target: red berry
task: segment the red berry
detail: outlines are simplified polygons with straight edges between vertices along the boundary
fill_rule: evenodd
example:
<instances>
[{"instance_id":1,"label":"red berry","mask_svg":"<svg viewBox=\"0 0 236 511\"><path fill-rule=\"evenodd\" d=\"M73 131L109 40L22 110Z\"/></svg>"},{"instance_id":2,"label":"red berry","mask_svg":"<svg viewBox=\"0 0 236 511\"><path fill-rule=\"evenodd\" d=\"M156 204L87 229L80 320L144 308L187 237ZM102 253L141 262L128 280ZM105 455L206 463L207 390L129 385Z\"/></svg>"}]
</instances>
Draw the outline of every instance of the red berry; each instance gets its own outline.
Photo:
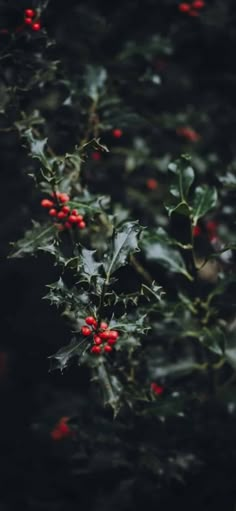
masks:
<instances>
[{"instance_id":1,"label":"red berry","mask_svg":"<svg viewBox=\"0 0 236 511\"><path fill-rule=\"evenodd\" d=\"M111 346L109 345L105 345L104 350L105 352L109 353L113 350Z\"/></svg>"},{"instance_id":2,"label":"red berry","mask_svg":"<svg viewBox=\"0 0 236 511\"><path fill-rule=\"evenodd\" d=\"M83 216L81 215L77 215L77 222L79 223L83 221Z\"/></svg>"},{"instance_id":3,"label":"red berry","mask_svg":"<svg viewBox=\"0 0 236 511\"><path fill-rule=\"evenodd\" d=\"M75 209L74 208L71 212L72 215L76 215L77 216L78 215L78 211Z\"/></svg>"},{"instance_id":4,"label":"red berry","mask_svg":"<svg viewBox=\"0 0 236 511\"><path fill-rule=\"evenodd\" d=\"M201 235L202 231L200 227L198 226L194 226L193 229L193 237L197 237Z\"/></svg>"},{"instance_id":5,"label":"red berry","mask_svg":"<svg viewBox=\"0 0 236 511\"><path fill-rule=\"evenodd\" d=\"M201 8L205 7L205 2L202 0L196 0L192 3L192 7L195 9L203 9Z\"/></svg>"},{"instance_id":6,"label":"red berry","mask_svg":"<svg viewBox=\"0 0 236 511\"><path fill-rule=\"evenodd\" d=\"M69 419L69 417L62 417L59 422L58 424L58 428L60 432L61 432L63 436L69 436L67 435L71 434L71 430L67 423L67 422Z\"/></svg>"},{"instance_id":7,"label":"red berry","mask_svg":"<svg viewBox=\"0 0 236 511\"><path fill-rule=\"evenodd\" d=\"M190 5L186 3L182 3L180 4L179 4L178 8L180 12L185 12L185 13L189 11L191 7L190 6Z\"/></svg>"},{"instance_id":8,"label":"red berry","mask_svg":"<svg viewBox=\"0 0 236 511\"><path fill-rule=\"evenodd\" d=\"M108 328L108 324L105 322L101 322L100 324L100 328L104 330L106 330Z\"/></svg>"},{"instance_id":9,"label":"red berry","mask_svg":"<svg viewBox=\"0 0 236 511\"><path fill-rule=\"evenodd\" d=\"M51 208L54 204L51 200L45 199L44 198L41 202L41 206L47 208Z\"/></svg>"},{"instance_id":10,"label":"red berry","mask_svg":"<svg viewBox=\"0 0 236 511\"><path fill-rule=\"evenodd\" d=\"M67 216L66 213L62 212L64 211L59 211L57 215L58 220L59 219L63 219Z\"/></svg>"},{"instance_id":11,"label":"red berry","mask_svg":"<svg viewBox=\"0 0 236 511\"><path fill-rule=\"evenodd\" d=\"M117 331L113 330L112 330L110 331L109 332L109 338L112 339L117 339L119 337L119 333Z\"/></svg>"},{"instance_id":12,"label":"red berry","mask_svg":"<svg viewBox=\"0 0 236 511\"><path fill-rule=\"evenodd\" d=\"M86 227L86 223L83 221L82 221L78 223L78 227L81 229L84 229Z\"/></svg>"},{"instance_id":13,"label":"red berry","mask_svg":"<svg viewBox=\"0 0 236 511\"><path fill-rule=\"evenodd\" d=\"M163 393L164 389L163 387L155 383L151 383L151 390L157 395L161 395Z\"/></svg>"},{"instance_id":14,"label":"red berry","mask_svg":"<svg viewBox=\"0 0 236 511\"><path fill-rule=\"evenodd\" d=\"M70 212L70 207L68 206L63 206L62 209L63 212L67 214Z\"/></svg>"},{"instance_id":15,"label":"red berry","mask_svg":"<svg viewBox=\"0 0 236 511\"><path fill-rule=\"evenodd\" d=\"M64 229L64 225L60 224L55 224L56 228L60 231L63 231Z\"/></svg>"},{"instance_id":16,"label":"red berry","mask_svg":"<svg viewBox=\"0 0 236 511\"><path fill-rule=\"evenodd\" d=\"M98 345L102 344L102 338L101 340L100 336L96 335L94 337L94 342L97 346Z\"/></svg>"},{"instance_id":17,"label":"red berry","mask_svg":"<svg viewBox=\"0 0 236 511\"><path fill-rule=\"evenodd\" d=\"M95 325L97 323L94 317L90 316L85 318L85 322L89 325Z\"/></svg>"},{"instance_id":18,"label":"red berry","mask_svg":"<svg viewBox=\"0 0 236 511\"><path fill-rule=\"evenodd\" d=\"M101 352L101 347L96 345L97 346L92 346L91 350L91 354L92 353L99 355Z\"/></svg>"},{"instance_id":19,"label":"red berry","mask_svg":"<svg viewBox=\"0 0 236 511\"><path fill-rule=\"evenodd\" d=\"M38 22L36 22L32 24L32 30L37 31L39 31L41 28L41 24Z\"/></svg>"},{"instance_id":20,"label":"red berry","mask_svg":"<svg viewBox=\"0 0 236 511\"><path fill-rule=\"evenodd\" d=\"M24 19L24 23L27 25L31 25L32 23L32 18L28 18L30 17L27 18L27 17Z\"/></svg>"},{"instance_id":21,"label":"red berry","mask_svg":"<svg viewBox=\"0 0 236 511\"><path fill-rule=\"evenodd\" d=\"M198 17L199 16L199 12L196 10L192 9L188 12L189 16L195 17Z\"/></svg>"},{"instance_id":22,"label":"red berry","mask_svg":"<svg viewBox=\"0 0 236 511\"><path fill-rule=\"evenodd\" d=\"M84 336L88 336L93 332L86 326L82 326L81 331Z\"/></svg>"},{"instance_id":23,"label":"red berry","mask_svg":"<svg viewBox=\"0 0 236 511\"><path fill-rule=\"evenodd\" d=\"M71 198L67 195L69 194L64 193L60 193L59 192L58 197L62 203L68 202L70 199Z\"/></svg>"},{"instance_id":24,"label":"red berry","mask_svg":"<svg viewBox=\"0 0 236 511\"><path fill-rule=\"evenodd\" d=\"M117 138L118 138L122 137L123 133L124 132L120 129L114 129L112 132L114 137Z\"/></svg>"},{"instance_id":25,"label":"red berry","mask_svg":"<svg viewBox=\"0 0 236 511\"><path fill-rule=\"evenodd\" d=\"M109 345L113 345L116 344L117 340L117 339L112 338L108 338L108 343Z\"/></svg>"},{"instance_id":26,"label":"red berry","mask_svg":"<svg viewBox=\"0 0 236 511\"><path fill-rule=\"evenodd\" d=\"M75 215L71 215L68 217L68 221L73 224L74 223L78 222L77 221L77 217Z\"/></svg>"},{"instance_id":27,"label":"red berry","mask_svg":"<svg viewBox=\"0 0 236 511\"><path fill-rule=\"evenodd\" d=\"M147 178L146 184L147 188L151 190L154 190L158 188L158 184L157 180L153 178L149 178L148 180Z\"/></svg>"},{"instance_id":28,"label":"red berry","mask_svg":"<svg viewBox=\"0 0 236 511\"><path fill-rule=\"evenodd\" d=\"M64 226L68 229L72 228L72 224L68 223L70 222L65 222Z\"/></svg>"},{"instance_id":29,"label":"red berry","mask_svg":"<svg viewBox=\"0 0 236 511\"><path fill-rule=\"evenodd\" d=\"M99 161L101 158L101 154L98 152L93 152L92 155L92 159L95 161Z\"/></svg>"},{"instance_id":30,"label":"red berry","mask_svg":"<svg viewBox=\"0 0 236 511\"><path fill-rule=\"evenodd\" d=\"M33 18L35 16L36 12L32 9L25 9L24 13L26 17Z\"/></svg>"},{"instance_id":31,"label":"red berry","mask_svg":"<svg viewBox=\"0 0 236 511\"><path fill-rule=\"evenodd\" d=\"M63 435L58 428L56 428L52 431L51 431L50 435L53 440L58 441L56 440L61 440L63 436Z\"/></svg>"},{"instance_id":32,"label":"red berry","mask_svg":"<svg viewBox=\"0 0 236 511\"><path fill-rule=\"evenodd\" d=\"M53 217L57 216L57 210L54 208L53 208L49 210L49 215Z\"/></svg>"},{"instance_id":33,"label":"red berry","mask_svg":"<svg viewBox=\"0 0 236 511\"><path fill-rule=\"evenodd\" d=\"M102 338L100 339L107 340L109 339L109 336L110 332L108 331L104 331L100 333L99 332L99 336Z\"/></svg>"},{"instance_id":34,"label":"red berry","mask_svg":"<svg viewBox=\"0 0 236 511\"><path fill-rule=\"evenodd\" d=\"M217 223L214 221L209 221L206 223L206 227L207 231L211 233L212 234L216 232L217 228Z\"/></svg>"}]
</instances>

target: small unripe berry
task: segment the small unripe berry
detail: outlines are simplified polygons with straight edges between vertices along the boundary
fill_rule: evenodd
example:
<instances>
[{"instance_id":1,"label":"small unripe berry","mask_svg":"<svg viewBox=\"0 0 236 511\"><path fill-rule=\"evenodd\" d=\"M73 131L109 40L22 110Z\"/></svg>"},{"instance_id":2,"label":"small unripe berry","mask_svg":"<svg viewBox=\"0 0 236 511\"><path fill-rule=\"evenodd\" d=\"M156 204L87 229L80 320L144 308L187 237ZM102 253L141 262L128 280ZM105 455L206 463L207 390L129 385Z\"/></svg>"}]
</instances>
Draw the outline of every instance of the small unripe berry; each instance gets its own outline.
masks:
<instances>
[{"instance_id":1,"label":"small unripe berry","mask_svg":"<svg viewBox=\"0 0 236 511\"><path fill-rule=\"evenodd\" d=\"M32 23L32 18L27 17L24 19L24 23L27 25L31 25Z\"/></svg>"},{"instance_id":2,"label":"small unripe berry","mask_svg":"<svg viewBox=\"0 0 236 511\"><path fill-rule=\"evenodd\" d=\"M105 352L110 353L112 351L112 347L109 345L105 345L104 350Z\"/></svg>"},{"instance_id":3,"label":"small unripe berry","mask_svg":"<svg viewBox=\"0 0 236 511\"><path fill-rule=\"evenodd\" d=\"M25 9L24 13L26 17L33 18L35 15L36 14L34 10L32 9Z\"/></svg>"},{"instance_id":4,"label":"small unripe berry","mask_svg":"<svg viewBox=\"0 0 236 511\"><path fill-rule=\"evenodd\" d=\"M64 211L59 211L57 215L58 220L59 219L63 219L67 216L66 213L62 212Z\"/></svg>"},{"instance_id":5,"label":"small unripe berry","mask_svg":"<svg viewBox=\"0 0 236 511\"><path fill-rule=\"evenodd\" d=\"M92 332L87 326L83 326L81 329L82 334L85 336L89 336Z\"/></svg>"},{"instance_id":6,"label":"small unripe berry","mask_svg":"<svg viewBox=\"0 0 236 511\"><path fill-rule=\"evenodd\" d=\"M93 353L99 355L101 352L101 347L99 346L93 346L91 349L91 353Z\"/></svg>"},{"instance_id":7,"label":"small unripe berry","mask_svg":"<svg viewBox=\"0 0 236 511\"><path fill-rule=\"evenodd\" d=\"M112 135L116 138L118 138L122 137L123 133L124 132L120 129L114 129L112 133L114 134Z\"/></svg>"},{"instance_id":8,"label":"small unripe berry","mask_svg":"<svg viewBox=\"0 0 236 511\"><path fill-rule=\"evenodd\" d=\"M108 324L105 322L101 322L100 324L100 328L104 330L106 330L108 328Z\"/></svg>"},{"instance_id":9,"label":"small unripe berry","mask_svg":"<svg viewBox=\"0 0 236 511\"><path fill-rule=\"evenodd\" d=\"M119 333L117 331L113 330L112 330L110 331L109 332L109 338L113 339L117 339L119 337Z\"/></svg>"},{"instance_id":10,"label":"small unripe berry","mask_svg":"<svg viewBox=\"0 0 236 511\"><path fill-rule=\"evenodd\" d=\"M45 199L44 198L41 202L41 206L47 208L51 208L54 204L51 200Z\"/></svg>"},{"instance_id":11,"label":"small unripe berry","mask_svg":"<svg viewBox=\"0 0 236 511\"><path fill-rule=\"evenodd\" d=\"M63 212L67 214L70 212L70 207L68 206L63 206L62 209Z\"/></svg>"},{"instance_id":12,"label":"small unripe berry","mask_svg":"<svg viewBox=\"0 0 236 511\"><path fill-rule=\"evenodd\" d=\"M93 325L97 323L94 317L90 316L85 318L85 322L89 325Z\"/></svg>"},{"instance_id":13,"label":"small unripe berry","mask_svg":"<svg viewBox=\"0 0 236 511\"><path fill-rule=\"evenodd\" d=\"M41 24L38 22L34 23L32 25L32 30L37 31L39 31L41 28Z\"/></svg>"},{"instance_id":14,"label":"small unripe berry","mask_svg":"<svg viewBox=\"0 0 236 511\"><path fill-rule=\"evenodd\" d=\"M102 344L102 338L101 340L100 336L96 335L94 337L94 342L97 346L98 345Z\"/></svg>"},{"instance_id":15,"label":"small unripe berry","mask_svg":"<svg viewBox=\"0 0 236 511\"><path fill-rule=\"evenodd\" d=\"M192 3L192 7L195 9L203 9L201 8L205 7L205 2L202 0L196 0Z\"/></svg>"},{"instance_id":16,"label":"small unripe berry","mask_svg":"<svg viewBox=\"0 0 236 511\"><path fill-rule=\"evenodd\" d=\"M58 197L62 203L68 202L70 199L71 198L67 195L69 194L64 193L60 193Z\"/></svg>"},{"instance_id":17,"label":"small unripe berry","mask_svg":"<svg viewBox=\"0 0 236 511\"><path fill-rule=\"evenodd\" d=\"M81 229L84 229L86 227L86 223L83 221L82 221L78 223L78 227Z\"/></svg>"},{"instance_id":18,"label":"small unripe berry","mask_svg":"<svg viewBox=\"0 0 236 511\"><path fill-rule=\"evenodd\" d=\"M182 4L179 4L178 8L180 11L181 12L185 12L185 13L190 11L190 7L191 8L189 4L185 3L180 3Z\"/></svg>"},{"instance_id":19,"label":"small unripe berry","mask_svg":"<svg viewBox=\"0 0 236 511\"><path fill-rule=\"evenodd\" d=\"M53 217L57 216L57 210L54 208L53 208L49 210L49 215Z\"/></svg>"},{"instance_id":20,"label":"small unripe berry","mask_svg":"<svg viewBox=\"0 0 236 511\"><path fill-rule=\"evenodd\" d=\"M71 229L72 228L72 224L68 223L70 222L65 222L65 224L64 224L67 229Z\"/></svg>"}]
</instances>

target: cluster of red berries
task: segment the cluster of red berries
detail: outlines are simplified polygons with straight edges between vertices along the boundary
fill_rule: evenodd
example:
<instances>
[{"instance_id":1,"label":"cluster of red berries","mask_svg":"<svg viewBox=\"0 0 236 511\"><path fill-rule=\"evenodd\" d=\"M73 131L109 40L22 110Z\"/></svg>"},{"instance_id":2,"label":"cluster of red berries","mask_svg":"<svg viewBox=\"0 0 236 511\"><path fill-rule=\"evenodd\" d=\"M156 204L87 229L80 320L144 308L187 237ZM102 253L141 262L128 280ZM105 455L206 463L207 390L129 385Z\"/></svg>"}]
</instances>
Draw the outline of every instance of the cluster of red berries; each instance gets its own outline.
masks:
<instances>
[{"instance_id":1,"label":"cluster of red berries","mask_svg":"<svg viewBox=\"0 0 236 511\"><path fill-rule=\"evenodd\" d=\"M77 209L72 209L66 204L71 198L65 193L60 192L56 192L52 194L53 200L45 199L41 200L41 206L49 209L48 214L52 217L61 222L56 224L58 230L69 229L76 225L79 229L83 229L86 227L86 223L84 221L84 217L78 213Z\"/></svg>"},{"instance_id":2,"label":"cluster of red berries","mask_svg":"<svg viewBox=\"0 0 236 511\"><path fill-rule=\"evenodd\" d=\"M56 425L54 429L52 430L50 434L51 438L55 441L61 440L65 438L74 436L74 433L68 425L67 423L69 419L69 417L62 417Z\"/></svg>"},{"instance_id":3,"label":"cluster of red berries","mask_svg":"<svg viewBox=\"0 0 236 511\"><path fill-rule=\"evenodd\" d=\"M195 17L199 15L199 11L203 8L205 7L205 2L202 0L194 0L191 4L187 3L180 3L178 7L178 8L180 12L188 14L190 16L191 16Z\"/></svg>"},{"instance_id":4,"label":"cluster of red berries","mask_svg":"<svg viewBox=\"0 0 236 511\"><path fill-rule=\"evenodd\" d=\"M176 134L183 137L191 142L198 142L201 137L200 136L193 128L187 127L180 127L176 129Z\"/></svg>"},{"instance_id":5,"label":"cluster of red berries","mask_svg":"<svg viewBox=\"0 0 236 511\"><path fill-rule=\"evenodd\" d=\"M210 241L213 241L217 239L217 228L218 226L216 222L214 221L208 221L206 224L206 230ZM199 237L203 232L201 227L197 225L193 228L193 236L195 237Z\"/></svg>"},{"instance_id":6,"label":"cluster of red berries","mask_svg":"<svg viewBox=\"0 0 236 511\"><path fill-rule=\"evenodd\" d=\"M162 395L164 391L164 387L161 386L154 382L152 383L151 383L150 387L152 391L155 395Z\"/></svg>"},{"instance_id":7,"label":"cluster of red berries","mask_svg":"<svg viewBox=\"0 0 236 511\"><path fill-rule=\"evenodd\" d=\"M41 25L39 20L37 18L37 14L35 10L31 9L25 9L24 14L24 24L30 26L32 30L37 31L38 31L41 29Z\"/></svg>"},{"instance_id":8,"label":"cluster of red berries","mask_svg":"<svg viewBox=\"0 0 236 511\"><path fill-rule=\"evenodd\" d=\"M117 341L119 334L116 330L109 330L107 323L103 321L98 324L98 322L93 316L89 316L85 318L86 325L82 326L81 331L84 336L88 337L92 335L93 337L93 345L91 348L91 353L98 355L100 355L103 350L106 354L112 352L113 348Z\"/></svg>"}]
</instances>

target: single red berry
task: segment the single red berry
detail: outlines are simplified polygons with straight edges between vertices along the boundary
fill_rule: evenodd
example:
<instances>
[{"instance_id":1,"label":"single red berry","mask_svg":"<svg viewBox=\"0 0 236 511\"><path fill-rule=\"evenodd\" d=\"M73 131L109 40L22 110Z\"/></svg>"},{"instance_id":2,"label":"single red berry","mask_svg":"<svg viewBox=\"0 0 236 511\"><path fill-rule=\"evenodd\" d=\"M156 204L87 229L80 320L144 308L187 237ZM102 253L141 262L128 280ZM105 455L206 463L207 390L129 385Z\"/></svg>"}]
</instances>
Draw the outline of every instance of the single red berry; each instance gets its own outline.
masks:
<instances>
[{"instance_id":1,"label":"single red berry","mask_svg":"<svg viewBox=\"0 0 236 511\"><path fill-rule=\"evenodd\" d=\"M54 205L53 201L47 199L43 199L41 202L41 206L46 208L50 208Z\"/></svg>"},{"instance_id":2,"label":"single red berry","mask_svg":"<svg viewBox=\"0 0 236 511\"><path fill-rule=\"evenodd\" d=\"M86 223L83 221L82 221L78 223L78 227L81 229L84 229L86 227Z\"/></svg>"},{"instance_id":3,"label":"single red berry","mask_svg":"<svg viewBox=\"0 0 236 511\"><path fill-rule=\"evenodd\" d=\"M77 217L78 213L77 209L73 209L71 212L72 215L76 215Z\"/></svg>"},{"instance_id":4,"label":"single red berry","mask_svg":"<svg viewBox=\"0 0 236 511\"><path fill-rule=\"evenodd\" d=\"M64 229L64 225L60 224L55 224L56 228L60 231L63 231Z\"/></svg>"},{"instance_id":5,"label":"single red berry","mask_svg":"<svg viewBox=\"0 0 236 511\"><path fill-rule=\"evenodd\" d=\"M188 15L194 17L198 17L199 16L199 12L197 10L191 9L188 13Z\"/></svg>"},{"instance_id":6,"label":"single red berry","mask_svg":"<svg viewBox=\"0 0 236 511\"><path fill-rule=\"evenodd\" d=\"M57 216L57 210L54 208L53 208L49 210L49 215L53 217Z\"/></svg>"},{"instance_id":7,"label":"single red berry","mask_svg":"<svg viewBox=\"0 0 236 511\"><path fill-rule=\"evenodd\" d=\"M59 211L57 215L58 220L59 219L63 219L67 216L66 213L62 212L64 211Z\"/></svg>"},{"instance_id":8,"label":"single red berry","mask_svg":"<svg viewBox=\"0 0 236 511\"><path fill-rule=\"evenodd\" d=\"M24 23L27 25L31 25L32 23L32 18L28 18L30 17L27 18L27 17L24 19Z\"/></svg>"},{"instance_id":9,"label":"single red berry","mask_svg":"<svg viewBox=\"0 0 236 511\"><path fill-rule=\"evenodd\" d=\"M104 330L106 330L108 328L108 324L105 322L101 322L100 324L100 328Z\"/></svg>"},{"instance_id":10,"label":"single red berry","mask_svg":"<svg viewBox=\"0 0 236 511\"><path fill-rule=\"evenodd\" d=\"M152 391L157 395L161 395L164 391L164 387L163 387L159 385L154 382L155 383L151 383L151 387L150 385Z\"/></svg>"},{"instance_id":11,"label":"single red berry","mask_svg":"<svg viewBox=\"0 0 236 511\"><path fill-rule=\"evenodd\" d=\"M75 215L71 215L68 217L68 221L73 224L73 223L77 223L77 217Z\"/></svg>"},{"instance_id":12,"label":"single red berry","mask_svg":"<svg viewBox=\"0 0 236 511\"><path fill-rule=\"evenodd\" d=\"M92 353L99 355L101 352L101 347L96 345L97 346L92 346L91 350L91 354Z\"/></svg>"},{"instance_id":13,"label":"single red berry","mask_svg":"<svg viewBox=\"0 0 236 511\"><path fill-rule=\"evenodd\" d=\"M35 16L36 12L32 9L25 9L24 13L26 17L33 18Z\"/></svg>"},{"instance_id":14,"label":"single red berry","mask_svg":"<svg viewBox=\"0 0 236 511\"><path fill-rule=\"evenodd\" d=\"M94 337L94 342L97 346L98 345L102 344L102 338L101 340L100 336L96 335Z\"/></svg>"},{"instance_id":15,"label":"single red berry","mask_svg":"<svg viewBox=\"0 0 236 511\"><path fill-rule=\"evenodd\" d=\"M81 215L77 215L77 223L79 223L83 221L84 217Z\"/></svg>"},{"instance_id":16,"label":"single red berry","mask_svg":"<svg viewBox=\"0 0 236 511\"><path fill-rule=\"evenodd\" d=\"M38 22L36 22L32 24L32 30L37 31L39 31L41 28L41 24Z\"/></svg>"},{"instance_id":17,"label":"single red berry","mask_svg":"<svg viewBox=\"0 0 236 511\"><path fill-rule=\"evenodd\" d=\"M113 129L112 133L115 138L119 138L122 137L123 133L124 132L120 129Z\"/></svg>"},{"instance_id":18,"label":"single red berry","mask_svg":"<svg viewBox=\"0 0 236 511\"><path fill-rule=\"evenodd\" d=\"M110 339L109 338L109 331L102 331L104 332L100 332L99 335L101 338L101 339L106 340Z\"/></svg>"},{"instance_id":19,"label":"single red berry","mask_svg":"<svg viewBox=\"0 0 236 511\"><path fill-rule=\"evenodd\" d=\"M95 325L97 323L95 318L91 316L85 318L85 322L89 325Z\"/></svg>"},{"instance_id":20,"label":"single red berry","mask_svg":"<svg viewBox=\"0 0 236 511\"><path fill-rule=\"evenodd\" d=\"M84 336L88 336L93 332L86 326L82 326L81 331Z\"/></svg>"},{"instance_id":21,"label":"single red berry","mask_svg":"<svg viewBox=\"0 0 236 511\"><path fill-rule=\"evenodd\" d=\"M70 222L65 222L64 226L68 229L71 229L72 228L72 224L68 223Z\"/></svg>"},{"instance_id":22,"label":"single red berry","mask_svg":"<svg viewBox=\"0 0 236 511\"><path fill-rule=\"evenodd\" d=\"M190 6L190 5L186 3L182 3L180 4L179 4L178 8L180 12L184 12L185 13L189 11L191 7Z\"/></svg>"},{"instance_id":23,"label":"single red berry","mask_svg":"<svg viewBox=\"0 0 236 511\"><path fill-rule=\"evenodd\" d=\"M62 209L63 212L67 214L70 212L70 207L68 206L63 206Z\"/></svg>"},{"instance_id":24,"label":"single red berry","mask_svg":"<svg viewBox=\"0 0 236 511\"><path fill-rule=\"evenodd\" d=\"M63 437L63 435L58 428L55 428L55 429L51 431L50 435L53 440L56 441L61 440Z\"/></svg>"},{"instance_id":25,"label":"single red berry","mask_svg":"<svg viewBox=\"0 0 236 511\"><path fill-rule=\"evenodd\" d=\"M71 198L67 195L69 194L63 193L59 193L59 197L58 197L62 203L68 202L70 199Z\"/></svg>"},{"instance_id":26,"label":"single red berry","mask_svg":"<svg viewBox=\"0 0 236 511\"><path fill-rule=\"evenodd\" d=\"M105 345L104 350L105 352L109 353L113 350L111 346L109 345Z\"/></svg>"},{"instance_id":27,"label":"single red berry","mask_svg":"<svg viewBox=\"0 0 236 511\"><path fill-rule=\"evenodd\" d=\"M109 345L113 345L116 344L117 340L117 339L112 338L108 338L108 341L107 341Z\"/></svg>"},{"instance_id":28,"label":"single red berry","mask_svg":"<svg viewBox=\"0 0 236 511\"><path fill-rule=\"evenodd\" d=\"M109 332L109 338L112 339L117 339L119 337L119 333L117 331L113 330L112 330L110 331Z\"/></svg>"},{"instance_id":29,"label":"single red berry","mask_svg":"<svg viewBox=\"0 0 236 511\"><path fill-rule=\"evenodd\" d=\"M205 2L202 0L196 0L192 3L192 7L195 9L203 9L201 8L205 7Z\"/></svg>"},{"instance_id":30,"label":"single red berry","mask_svg":"<svg viewBox=\"0 0 236 511\"><path fill-rule=\"evenodd\" d=\"M92 155L91 154L93 160L95 161L99 161L101 159L101 155L100 153L96 151L97 152L93 152Z\"/></svg>"},{"instance_id":31,"label":"single red berry","mask_svg":"<svg viewBox=\"0 0 236 511\"><path fill-rule=\"evenodd\" d=\"M146 185L149 190L156 190L158 188L158 184L157 180L153 178L149 178L148 180L147 178Z\"/></svg>"},{"instance_id":32,"label":"single red berry","mask_svg":"<svg viewBox=\"0 0 236 511\"><path fill-rule=\"evenodd\" d=\"M217 227L217 223L214 221L209 221L206 223L206 227L207 231L211 233L211 234L216 233Z\"/></svg>"},{"instance_id":33,"label":"single red berry","mask_svg":"<svg viewBox=\"0 0 236 511\"><path fill-rule=\"evenodd\" d=\"M193 227L193 237L197 237L201 235L202 231L200 227L197 225Z\"/></svg>"}]
</instances>

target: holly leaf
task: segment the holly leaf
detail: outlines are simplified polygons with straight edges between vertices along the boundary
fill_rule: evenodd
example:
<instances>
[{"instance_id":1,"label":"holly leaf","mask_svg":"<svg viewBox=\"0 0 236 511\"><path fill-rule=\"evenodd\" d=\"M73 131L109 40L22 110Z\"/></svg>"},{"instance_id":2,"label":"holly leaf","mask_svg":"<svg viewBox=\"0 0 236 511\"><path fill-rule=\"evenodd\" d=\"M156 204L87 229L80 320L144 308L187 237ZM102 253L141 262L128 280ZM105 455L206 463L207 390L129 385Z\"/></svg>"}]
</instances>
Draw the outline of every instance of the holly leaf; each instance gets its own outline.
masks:
<instances>
[{"instance_id":1,"label":"holly leaf","mask_svg":"<svg viewBox=\"0 0 236 511\"><path fill-rule=\"evenodd\" d=\"M155 238L147 238L144 241L143 246L147 260L156 262L165 268L170 272L184 275L188 280L192 281L192 276L188 272L184 261L180 253L176 250L169 246L165 244L160 242Z\"/></svg>"},{"instance_id":2,"label":"holly leaf","mask_svg":"<svg viewBox=\"0 0 236 511\"><path fill-rule=\"evenodd\" d=\"M127 264L127 261L130 254L139 250L138 243L138 239L141 229L138 222L126 222L119 228L114 230L113 236L111 241L109 251L105 262L103 265L107 275L107 280L109 280L110 276L121 267Z\"/></svg>"},{"instance_id":3,"label":"holly leaf","mask_svg":"<svg viewBox=\"0 0 236 511\"><path fill-rule=\"evenodd\" d=\"M172 174L172 182L170 186L170 191L171 195L178 199L182 202L186 201L191 186L194 180L194 172L193 168L189 164L190 157L182 156L182 158L173 163L170 163L168 167L169 170Z\"/></svg>"},{"instance_id":4,"label":"holly leaf","mask_svg":"<svg viewBox=\"0 0 236 511\"><path fill-rule=\"evenodd\" d=\"M55 226L51 224L49 225L43 226L37 222L33 221L33 228L25 232L25 236L21 239L14 243L12 243L13 247L13 251L9 257L12 258L19 258L29 254L33 255L36 251L40 250L44 251L50 251L52 248L52 242L54 238L55 232Z\"/></svg>"},{"instance_id":5,"label":"holly leaf","mask_svg":"<svg viewBox=\"0 0 236 511\"><path fill-rule=\"evenodd\" d=\"M226 172L228 173L224 176L219 177L219 180L225 187L235 189L236 187L236 175L231 172Z\"/></svg>"},{"instance_id":6,"label":"holly leaf","mask_svg":"<svg viewBox=\"0 0 236 511\"><path fill-rule=\"evenodd\" d=\"M199 219L204 216L207 212L216 206L218 197L216 188L207 186L208 185L204 185L196 188L194 192L192 207L193 225L196 225Z\"/></svg>"},{"instance_id":7,"label":"holly leaf","mask_svg":"<svg viewBox=\"0 0 236 511\"><path fill-rule=\"evenodd\" d=\"M85 89L87 96L88 96L95 102L97 102L101 93L102 93L107 79L107 73L105 69L103 67L95 66L88 65L86 69L85 82Z\"/></svg>"},{"instance_id":8,"label":"holly leaf","mask_svg":"<svg viewBox=\"0 0 236 511\"><path fill-rule=\"evenodd\" d=\"M81 275L82 273L82 281L85 275L85 281L91 282L92 278L99 275L99 269L101 268L102 264L101 262L97 262L94 257L94 255L96 251L89 250L85 248L81 248L81 253L78 259L78 268L80 272Z\"/></svg>"},{"instance_id":9,"label":"holly leaf","mask_svg":"<svg viewBox=\"0 0 236 511\"><path fill-rule=\"evenodd\" d=\"M197 337L202 344L208 349L218 355L222 356L224 352L225 346L225 335L221 328L217 326L214 328L208 329L210 328L205 327L199 332L198 337Z\"/></svg>"},{"instance_id":10,"label":"holly leaf","mask_svg":"<svg viewBox=\"0 0 236 511\"><path fill-rule=\"evenodd\" d=\"M70 342L69 344L63 347L57 352L49 357L50 360L52 360L51 370L54 369L59 369L62 371L67 367L69 362L72 358L76 356L80 357L84 349L84 343L80 343L76 340L75 336Z\"/></svg>"},{"instance_id":11,"label":"holly leaf","mask_svg":"<svg viewBox=\"0 0 236 511\"><path fill-rule=\"evenodd\" d=\"M47 138L41 139L35 137L32 128L30 128L26 130L25 129L24 136L26 138L30 148L30 153L33 158L35 158L39 159L44 166L46 168L50 170L51 169L51 165L49 163L49 158L46 154L47 140Z\"/></svg>"}]
</instances>

